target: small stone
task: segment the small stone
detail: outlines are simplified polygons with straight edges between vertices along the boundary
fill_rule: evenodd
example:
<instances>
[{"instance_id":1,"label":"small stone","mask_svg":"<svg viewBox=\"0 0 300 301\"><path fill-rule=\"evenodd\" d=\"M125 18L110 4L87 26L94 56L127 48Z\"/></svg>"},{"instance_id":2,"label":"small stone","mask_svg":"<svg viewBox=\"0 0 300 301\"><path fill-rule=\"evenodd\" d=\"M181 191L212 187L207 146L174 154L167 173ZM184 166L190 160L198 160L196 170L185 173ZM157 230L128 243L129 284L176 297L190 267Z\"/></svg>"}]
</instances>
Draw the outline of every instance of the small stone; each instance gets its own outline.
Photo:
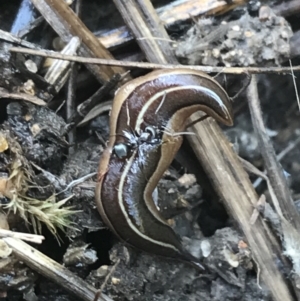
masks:
<instances>
[{"instance_id":1,"label":"small stone","mask_svg":"<svg viewBox=\"0 0 300 301\"><path fill-rule=\"evenodd\" d=\"M8 143L5 137L5 136L0 133L0 153L3 152L8 149Z\"/></svg>"},{"instance_id":2,"label":"small stone","mask_svg":"<svg viewBox=\"0 0 300 301\"><path fill-rule=\"evenodd\" d=\"M106 265L105 265L101 266L101 267L97 269L96 274L97 278L104 278L108 275L109 271L109 267Z\"/></svg>"},{"instance_id":3,"label":"small stone","mask_svg":"<svg viewBox=\"0 0 300 301\"><path fill-rule=\"evenodd\" d=\"M33 61L29 59L30 60L25 61L25 65L28 70L33 73L36 73L38 70L37 65Z\"/></svg>"},{"instance_id":4,"label":"small stone","mask_svg":"<svg viewBox=\"0 0 300 301\"><path fill-rule=\"evenodd\" d=\"M6 258L12 253L12 249L2 240L0 240L0 258Z\"/></svg>"},{"instance_id":5,"label":"small stone","mask_svg":"<svg viewBox=\"0 0 300 301\"><path fill-rule=\"evenodd\" d=\"M196 179L195 175L191 174L185 174L179 178L178 181L181 185L187 188L191 186L195 183L196 183Z\"/></svg>"},{"instance_id":6,"label":"small stone","mask_svg":"<svg viewBox=\"0 0 300 301\"><path fill-rule=\"evenodd\" d=\"M239 25L234 25L234 27L233 25L231 29L234 31L240 31L240 29L241 29Z\"/></svg>"},{"instance_id":7,"label":"small stone","mask_svg":"<svg viewBox=\"0 0 300 301\"><path fill-rule=\"evenodd\" d=\"M111 280L114 285L118 285L121 281L121 279L113 277L112 278Z\"/></svg>"},{"instance_id":8,"label":"small stone","mask_svg":"<svg viewBox=\"0 0 300 301\"><path fill-rule=\"evenodd\" d=\"M209 241L207 240L203 240L201 243L201 248L203 257L208 257L210 255L211 251L211 245Z\"/></svg>"}]
</instances>

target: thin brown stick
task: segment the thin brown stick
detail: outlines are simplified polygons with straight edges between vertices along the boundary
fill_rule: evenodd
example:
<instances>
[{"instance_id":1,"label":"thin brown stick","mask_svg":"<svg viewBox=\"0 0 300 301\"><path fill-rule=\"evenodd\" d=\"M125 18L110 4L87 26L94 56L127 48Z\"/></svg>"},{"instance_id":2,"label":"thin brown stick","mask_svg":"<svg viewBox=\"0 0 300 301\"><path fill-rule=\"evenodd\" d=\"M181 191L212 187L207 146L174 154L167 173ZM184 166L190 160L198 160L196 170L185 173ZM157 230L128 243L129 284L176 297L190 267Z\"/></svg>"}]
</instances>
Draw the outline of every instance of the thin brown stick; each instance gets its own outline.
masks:
<instances>
[{"instance_id":1,"label":"thin brown stick","mask_svg":"<svg viewBox=\"0 0 300 301\"><path fill-rule=\"evenodd\" d=\"M14 255L22 261L31 268L41 274L50 279L71 293L79 299L87 301L93 301L97 292L97 290L82 279L77 276L61 265L24 242L18 239L8 237L3 239L12 250L13 248ZM104 301L113 301L107 296L101 293L99 300Z\"/></svg>"},{"instance_id":2,"label":"thin brown stick","mask_svg":"<svg viewBox=\"0 0 300 301\"><path fill-rule=\"evenodd\" d=\"M107 101L103 102L102 102L94 107L83 119L83 120L79 122L77 126L79 127L83 126L88 122L94 118L106 112L107 113L111 110L112 106L112 100ZM102 145L106 145L105 141L103 139L102 144ZM98 136L100 139L101 140L100 136ZM97 135L97 132L96 133Z\"/></svg>"},{"instance_id":3,"label":"thin brown stick","mask_svg":"<svg viewBox=\"0 0 300 301\"><path fill-rule=\"evenodd\" d=\"M167 28L173 25L178 22L185 21L192 19L195 20L202 16L208 17L212 15L221 14L233 9L240 5L244 5L249 0L234 0L228 5L229 1L219 0L182 0L180 1L173 1L170 3L157 9L154 15L158 15L161 23ZM123 26L118 28L110 30L100 34L99 37L100 40L106 48L115 48L129 42L135 40L133 36L126 26ZM155 33L152 38L156 38ZM171 40L168 38L169 42ZM143 39L142 37L139 39Z\"/></svg>"},{"instance_id":4,"label":"thin brown stick","mask_svg":"<svg viewBox=\"0 0 300 301\"><path fill-rule=\"evenodd\" d=\"M70 73L71 67L72 62L59 60L52 60L52 62L46 73L44 77L45 80L50 84L54 94L58 93L64 86L68 79ZM78 37L73 37L69 42L64 48L61 52L63 54L72 55L76 54L78 49L80 46L80 41ZM50 95L47 100L50 102L53 96L53 94L51 98Z\"/></svg>"},{"instance_id":5,"label":"thin brown stick","mask_svg":"<svg viewBox=\"0 0 300 301\"><path fill-rule=\"evenodd\" d=\"M280 202L280 206L284 217L293 224L294 227L300 232L300 216L294 205L290 191L282 168L276 157L275 152L265 128L261 111L257 88L257 84L256 77L254 76L247 92L247 93L252 121L253 126L257 136L260 144L261 154L264 160L265 165L267 172L269 178L274 190L277 197Z\"/></svg>"},{"instance_id":6,"label":"thin brown stick","mask_svg":"<svg viewBox=\"0 0 300 301\"><path fill-rule=\"evenodd\" d=\"M254 74L262 74L260 73L268 74L275 73L277 74L290 73L291 69L290 67L265 67L261 68L257 67L215 67L195 65L194 66L177 64L157 63L146 63L142 62L122 61L110 59L90 58L77 56L65 55L56 52L45 50L36 50L19 47L12 47L9 51L26 54L35 55L57 59L66 60L80 63L106 65L133 68L156 69L171 69L184 68L192 70L197 70L209 73L241 74L245 73ZM300 71L300 66L293 66L292 69L294 71Z\"/></svg>"},{"instance_id":7,"label":"thin brown stick","mask_svg":"<svg viewBox=\"0 0 300 301\"><path fill-rule=\"evenodd\" d=\"M292 67L292 63L290 59L289 61L291 69L291 73L294 86L296 97L297 102L299 111L300 111L300 103L298 89L296 83L296 78L293 71Z\"/></svg>"},{"instance_id":8,"label":"thin brown stick","mask_svg":"<svg viewBox=\"0 0 300 301\"><path fill-rule=\"evenodd\" d=\"M78 72L77 71L77 64L73 62L71 65L70 70L70 74L68 82L67 100L66 103L66 117L67 121L69 119L75 114L76 110L76 85L75 85ZM68 141L71 146L68 150L69 155L73 155L75 152L75 144L77 140L76 129L74 126L73 128L69 128L68 133ZM81 0L77 0L75 4L75 12L78 18L79 17L80 17L82 5L82 1Z\"/></svg>"},{"instance_id":9,"label":"thin brown stick","mask_svg":"<svg viewBox=\"0 0 300 301\"><path fill-rule=\"evenodd\" d=\"M81 45L79 51L80 54L86 57L98 57L102 58L113 59L113 57L110 53L88 29L85 25L68 5L65 1L57 0L31 0L32 2L50 25L58 34L64 42L68 43L72 37L77 36L81 41ZM122 73L126 72L122 68L105 66L87 65L87 69L88 67L102 84L103 83L116 73Z\"/></svg>"},{"instance_id":10,"label":"thin brown stick","mask_svg":"<svg viewBox=\"0 0 300 301\"><path fill-rule=\"evenodd\" d=\"M300 137L299 137L294 141L290 142L289 145L284 148L277 156L277 159L279 163L290 151L292 151L300 142ZM253 185L256 189L259 186L262 181L262 178L259 178L253 182ZM263 172L266 173L266 171Z\"/></svg>"},{"instance_id":11,"label":"thin brown stick","mask_svg":"<svg viewBox=\"0 0 300 301\"><path fill-rule=\"evenodd\" d=\"M3 98L7 98L11 99L27 101L32 103L36 105L42 106L46 106L46 102L43 100L35 96L24 93L18 92L11 93L9 92L5 89L0 87L0 99Z\"/></svg>"},{"instance_id":12,"label":"thin brown stick","mask_svg":"<svg viewBox=\"0 0 300 301\"><path fill-rule=\"evenodd\" d=\"M258 263L258 268L261 272L261 278L268 287L273 296L274 300L293 300L286 283L285 278L280 272L275 264L276 260L282 261L281 256L281 250L275 238L264 221L259 217L254 225L250 223L253 211L258 199L256 192L253 189L247 174L241 165L237 156L233 151L229 143L225 139L219 140L223 135L219 127L214 126L212 120L206 120L195 125L198 129L198 135L188 138L193 147L201 151L201 161L205 170L209 175L214 187L226 206L228 211L239 225L245 236L250 246L254 260ZM208 142L206 137L216 137ZM191 119L196 120L196 116ZM215 142L218 138L219 142Z\"/></svg>"},{"instance_id":13,"label":"thin brown stick","mask_svg":"<svg viewBox=\"0 0 300 301\"><path fill-rule=\"evenodd\" d=\"M67 120L71 118L76 112L76 107L75 103L76 99L76 87L75 82L76 84L77 68L77 64L73 62L71 66L70 75L68 83L67 101L66 104L66 118ZM73 127L68 129L68 141L70 145L74 145L76 142L76 129L77 128ZM72 146L68 149L69 155L73 155L75 152L75 146Z\"/></svg>"},{"instance_id":14,"label":"thin brown stick","mask_svg":"<svg viewBox=\"0 0 300 301\"><path fill-rule=\"evenodd\" d=\"M107 284L110 278L111 278L120 262L120 259L117 260L117 261L111 269L107 276L106 275L105 279L100 288L97 292L95 298L95 300L93 301L98 301L99 296L101 296L102 292Z\"/></svg>"},{"instance_id":15,"label":"thin brown stick","mask_svg":"<svg viewBox=\"0 0 300 301\"><path fill-rule=\"evenodd\" d=\"M172 42L160 21L160 20L155 10L150 1L131 1L113 0L128 27L132 32L135 37L137 42L143 51L149 62L158 63L177 63L175 55L170 42Z\"/></svg>"},{"instance_id":16,"label":"thin brown stick","mask_svg":"<svg viewBox=\"0 0 300 301\"><path fill-rule=\"evenodd\" d=\"M299 260L297 255L300 243L300 216L293 201L282 167L278 161L274 150L266 131L263 120L258 94L256 77L254 75L252 81L248 89L247 93L252 121L252 123L259 141L261 152L270 183L271 189L269 189L274 207L279 217L281 224L283 236L282 237L285 253L293 262L295 274L293 277L294 290L299 300L300 294L296 282L299 281Z\"/></svg>"}]
</instances>

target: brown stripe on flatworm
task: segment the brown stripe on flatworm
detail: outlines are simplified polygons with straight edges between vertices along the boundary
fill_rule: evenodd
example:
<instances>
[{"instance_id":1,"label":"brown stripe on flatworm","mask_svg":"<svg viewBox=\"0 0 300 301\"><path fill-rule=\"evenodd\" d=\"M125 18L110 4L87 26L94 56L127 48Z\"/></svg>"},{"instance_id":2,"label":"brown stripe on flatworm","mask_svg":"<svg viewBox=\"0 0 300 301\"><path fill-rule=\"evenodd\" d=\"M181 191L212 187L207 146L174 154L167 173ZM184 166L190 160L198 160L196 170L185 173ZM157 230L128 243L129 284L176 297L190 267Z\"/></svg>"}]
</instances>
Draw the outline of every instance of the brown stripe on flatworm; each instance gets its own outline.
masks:
<instances>
[{"instance_id":1,"label":"brown stripe on flatworm","mask_svg":"<svg viewBox=\"0 0 300 301\"><path fill-rule=\"evenodd\" d=\"M143 143L133 150L129 152L127 158L121 159L113 154L113 148L116 143L124 142L123 131L140 133L148 125L162 128L166 127L172 132L183 131L186 120L193 112L200 110L227 125L232 125L232 111L230 99L224 90L215 80L204 73L185 69L154 71L143 77L134 80L119 89L115 97L110 119L110 139L107 147L102 156L99 167L99 181L96 188L96 202L100 213L104 221L119 238L140 249L157 254L192 262L198 266L195 259L182 248L180 240L171 228L161 216L153 201L152 194L159 180L172 161L182 141L182 137L163 132L161 144L153 144Z\"/></svg>"}]
</instances>

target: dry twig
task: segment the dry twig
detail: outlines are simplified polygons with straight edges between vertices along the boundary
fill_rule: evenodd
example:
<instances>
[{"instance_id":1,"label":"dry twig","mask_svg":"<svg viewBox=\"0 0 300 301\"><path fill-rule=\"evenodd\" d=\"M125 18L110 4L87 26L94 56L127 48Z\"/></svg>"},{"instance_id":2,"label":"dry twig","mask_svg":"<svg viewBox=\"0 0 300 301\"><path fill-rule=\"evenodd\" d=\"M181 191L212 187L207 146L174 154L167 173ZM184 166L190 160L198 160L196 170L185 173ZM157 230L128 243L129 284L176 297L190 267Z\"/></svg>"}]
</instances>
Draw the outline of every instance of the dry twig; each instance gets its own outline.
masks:
<instances>
[{"instance_id":1,"label":"dry twig","mask_svg":"<svg viewBox=\"0 0 300 301\"><path fill-rule=\"evenodd\" d=\"M2 238L6 243L13 251L14 255L21 260L27 265L34 270L55 282L67 290L76 297L86 301L93 301L97 292L97 290L86 282L76 275L72 273L66 268L56 262L24 242L20 240L10 237ZM99 300L104 301L113 301L107 296L101 293Z\"/></svg>"},{"instance_id":2,"label":"dry twig","mask_svg":"<svg viewBox=\"0 0 300 301\"><path fill-rule=\"evenodd\" d=\"M289 256L293 262L295 272L299 278L300 272L300 263L298 254L300 243L300 216L295 206L282 168L276 157L275 152L267 134L263 121L258 95L256 77L253 76L252 81L248 89L248 93L247 93L252 122L254 128L260 144L261 154L263 158L273 194L271 194L274 207L281 221L283 235L283 239L285 250L285 254ZM296 294L298 291L296 284L294 286Z\"/></svg>"},{"instance_id":3,"label":"dry twig","mask_svg":"<svg viewBox=\"0 0 300 301\"><path fill-rule=\"evenodd\" d=\"M39 98L35 96L24 93L18 92L9 93L6 89L0 87L0 99L3 98L7 98L17 100L21 100L30 102L36 105L43 106L47 105L46 104L46 102Z\"/></svg>"},{"instance_id":4,"label":"dry twig","mask_svg":"<svg viewBox=\"0 0 300 301\"><path fill-rule=\"evenodd\" d=\"M100 42L88 29L84 24L67 4L65 1L55 0L32 0L32 2L51 26L58 34L64 42L68 43L72 37L77 36L81 41L81 45L78 52L83 56L91 57L90 56L110 59L114 58L112 56ZM105 66L86 65L89 68L101 83L102 83L109 79L116 73L122 73L126 72L122 68Z\"/></svg>"},{"instance_id":5,"label":"dry twig","mask_svg":"<svg viewBox=\"0 0 300 301\"><path fill-rule=\"evenodd\" d=\"M53 51L41 50L37 50L29 49L18 47L11 47L10 50L12 52L16 52L26 54L36 55L44 57L48 57L58 59L71 61L80 63L93 64L116 66L132 68L157 69L172 69L183 68L194 70L202 71L208 73L242 74L248 73L251 74L257 74L261 73L268 74L276 73L277 74L281 74L286 73L291 71L291 67L217 67L190 65L173 64L163 63L146 63L142 62L122 61L110 59L91 58L85 57L65 55ZM296 71L300 71L300 66L293 66L292 70Z\"/></svg>"},{"instance_id":6,"label":"dry twig","mask_svg":"<svg viewBox=\"0 0 300 301\"><path fill-rule=\"evenodd\" d=\"M45 239L44 236L33 234L16 232L8 230L2 229L0 229L0 238L10 237L19 239L33 243L40 244L41 244L44 239Z\"/></svg>"}]
</instances>

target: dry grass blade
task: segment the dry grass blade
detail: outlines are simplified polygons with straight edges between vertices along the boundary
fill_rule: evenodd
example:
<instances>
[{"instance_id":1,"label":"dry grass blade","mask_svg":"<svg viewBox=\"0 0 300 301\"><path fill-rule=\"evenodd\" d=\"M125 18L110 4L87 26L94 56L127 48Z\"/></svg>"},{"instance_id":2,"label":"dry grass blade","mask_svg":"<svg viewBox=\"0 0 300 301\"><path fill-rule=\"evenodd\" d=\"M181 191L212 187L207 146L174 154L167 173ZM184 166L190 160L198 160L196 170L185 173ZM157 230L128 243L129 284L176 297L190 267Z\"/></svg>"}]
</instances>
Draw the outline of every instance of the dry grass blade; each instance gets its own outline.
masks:
<instances>
[{"instance_id":1,"label":"dry grass blade","mask_svg":"<svg viewBox=\"0 0 300 301\"><path fill-rule=\"evenodd\" d=\"M45 238L44 236L32 234L27 233L23 233L11 231L10 230L0 229L0 236L1 238L10 237L19 239L30 242L34 243L41 244L42 242Z\"/></svg>"},{"instance_id":2,"label":"dry grass blade","mask_svg":"<svg viewBox=\"0 0 300 301\"><path fill-rule=\"evenodd\" d=\"M24 196L15 195L15 196L8 204L4 206L4 209L11 210L16 214L17 213L28 223L30 222L32 225L35 233L42 233L42 224L46 225L53 235L57 236L57 228L63 230L66 228L74 228L74 227L68 218L73 214L77 212L77 211L72 210L72 207L62 207L72 196L57 202L55 200L55 194L46 200L42 201Z\"/></svg>"},{"instance_id":3,"label":"dry grass blade","mask_svg":"<svg viewBox=\"0 0 300 301\"><path fill-rule=\"evenodd\" d=\"M0 193L10 199L9 203L5 205L2 205L3 208L17 214L28 223L32 225L35 233L41 233L42 228L42 224L45 224L50 231L57 237L57 229L74 228L69 218L72 214L77 213L69 206L63 207L72 196L56 202L56 197L53 193L47 200L40 200L28 197L26 194L28 190L29 184L36 184L32 182L33 171L28 163L27 159L22 156L22 151L20 145L8 133L3 131L1 134L2 140L6 140L7 147L12 153L13 160L10 166L10 173L8 178L0 178Z\"/></svg>"},{"instance_id":4,"label":"dry grass blade","mask_svg":"<svg viewBox=\"0 0 300 301\"><path fill-rule=\"evenodd\" d=\"M12 93L8 92L6 89L2 88L0 88L0 98L8 98L16 100L22 100L27 101L40 106L44 106L47 104L43 100L35 96L30 95L25 93L18 92Z\"/></svg>"}]
</instances>

